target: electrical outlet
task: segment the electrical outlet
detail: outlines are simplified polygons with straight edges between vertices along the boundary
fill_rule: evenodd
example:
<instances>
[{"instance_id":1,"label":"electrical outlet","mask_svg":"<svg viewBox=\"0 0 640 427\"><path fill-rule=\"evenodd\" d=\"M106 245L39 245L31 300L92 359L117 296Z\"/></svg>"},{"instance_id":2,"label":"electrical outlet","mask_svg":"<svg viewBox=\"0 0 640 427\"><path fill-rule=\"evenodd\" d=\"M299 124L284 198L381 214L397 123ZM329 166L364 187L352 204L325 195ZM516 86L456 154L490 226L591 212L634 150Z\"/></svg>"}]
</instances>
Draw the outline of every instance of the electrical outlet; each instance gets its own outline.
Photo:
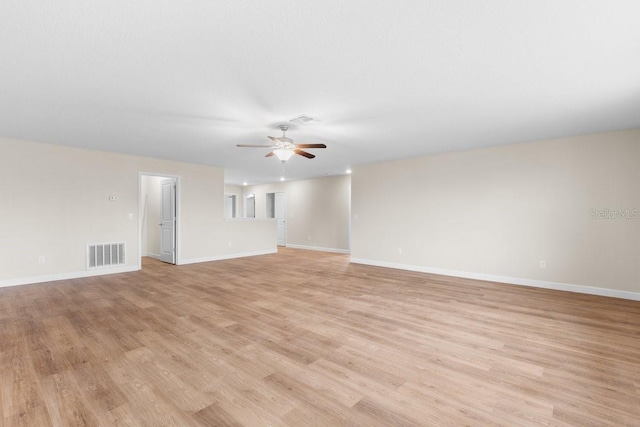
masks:
<instances>
[{"instance_id":1,"label":"electrical outlet","mask_svg":"<svg viewBox=\"0 0 640 427\"><path fill-rule=\"evenodd\" d=\"M397 251L398 255L401 256L402 254L402 248L398 248Z\"/></svg>"},{"instance_id":2,"label":"electrical outlet","mask_svg":"<svg viewBox=\"0 0 640 427\"><path fill-rule=\"evenodd\" d=\"M541 269L545 269L546 267L546 262L545 260L541 260L540 263L540 267Z\"/></svg>"},{"instance_id":3,"label":"electrical outlet","mask_svg":"<svg viewBox=\"0 0 640 427\"><path fill-rule=\"evenodd\" d=\"M308 239L310 241L311 241L311 237L309 234Z\"/></svg>"},{"instance_id":4,"label":"electrical outlet","mask_svg":"<svg viewBox=\"0 0 640 427\"><path fill-rule=\"evenodd\" d=\"M109 201L117 201L118 199L119 198L115 195L110 195L109 197Z\"/></svg>"},{"instance_id":5,"label":"electrical outlet","mask_svg":"<svg viewBox=\"0 0 640 427\"><path fill-rule=\"evenodd\" d=\"M40 264L44 264L45 262L45 256L39 256L38 259L38 263Z\"/></svg>"}]
</instances>

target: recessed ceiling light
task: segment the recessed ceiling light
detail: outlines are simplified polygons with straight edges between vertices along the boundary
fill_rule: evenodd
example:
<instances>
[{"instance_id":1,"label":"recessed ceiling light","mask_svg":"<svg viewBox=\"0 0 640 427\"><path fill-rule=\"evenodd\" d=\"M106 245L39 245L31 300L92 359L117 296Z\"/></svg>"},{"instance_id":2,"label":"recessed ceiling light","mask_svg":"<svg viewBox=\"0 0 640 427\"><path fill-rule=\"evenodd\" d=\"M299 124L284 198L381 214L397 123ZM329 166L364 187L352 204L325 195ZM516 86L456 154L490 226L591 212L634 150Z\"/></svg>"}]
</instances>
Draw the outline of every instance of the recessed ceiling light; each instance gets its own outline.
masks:
<instances>
[{"instance_id":1,"label":"recessed ceiling light","mask_svg":"<svg viewBox=\"0 0 640 427\"><path fill-rule=\"evenodd\" d=\"M352 170L351 169L347 169L346 172L346 174L351 174L352 172Z\"/></svg>"},{"instance_id":2,"label":"recessed ceiling light","mask_svg":"<svg viewBox=\"0 0 640 427\"><path fill-rule=\"evenodd\" d=\"M243 182L243 186L247 186L249 184L246 182L247 181Z\"/></svg>"},{"instance_id":3,"label":"recessed ceiling light","mask_svg":"<svg viewBox=\"0 0 640 427\"><path fill-rule=\"evenodd\" d=\"M280 181L285 181L285 177L283 176L281 176L280 179Z\"/></svg>"}]
</instances>

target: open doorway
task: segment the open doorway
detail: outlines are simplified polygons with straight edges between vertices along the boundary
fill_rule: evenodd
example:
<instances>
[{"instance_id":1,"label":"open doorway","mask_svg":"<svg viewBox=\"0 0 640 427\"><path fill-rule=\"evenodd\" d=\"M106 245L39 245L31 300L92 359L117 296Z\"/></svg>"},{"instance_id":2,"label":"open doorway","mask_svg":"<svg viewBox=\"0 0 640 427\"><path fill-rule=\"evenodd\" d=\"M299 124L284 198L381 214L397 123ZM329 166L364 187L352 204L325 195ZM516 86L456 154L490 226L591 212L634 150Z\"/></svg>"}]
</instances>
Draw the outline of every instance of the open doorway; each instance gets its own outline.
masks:
<instances>
[{"instance_id":1,"label":"open doorway","mask_svg":"<svg viewBox=\"0 0 640 427\"><path fill-rule=\"evenodd\" d=\"M140 240L139 244L140 255L156 259L171 264L177 264L179 233L178 226L179 198L178 188L179 177L174 176L140 173Z\"/></svg>"},{"instance_id":2,"label":"open doorway","mask_svg":"<svg viewBox=\"0 0 640 427\"><path fill-rule=\"evenodd\" d=\"M237 217L236 207L237 203L237 195L232 193L225 193L224 205L225 219L231 219Z\"/></svg>"},{"instance_id":3,"label":"open doorway","mask_svg":"<svg viewBox=\"0 0 640 427\"><path fill-rule=\"evenodd\" d=\"M244 197L244 214L245 218L254 218L256 217L255 212L255 196L254 192L249 194L245 194Z\"/></svg>"}]
</instances>

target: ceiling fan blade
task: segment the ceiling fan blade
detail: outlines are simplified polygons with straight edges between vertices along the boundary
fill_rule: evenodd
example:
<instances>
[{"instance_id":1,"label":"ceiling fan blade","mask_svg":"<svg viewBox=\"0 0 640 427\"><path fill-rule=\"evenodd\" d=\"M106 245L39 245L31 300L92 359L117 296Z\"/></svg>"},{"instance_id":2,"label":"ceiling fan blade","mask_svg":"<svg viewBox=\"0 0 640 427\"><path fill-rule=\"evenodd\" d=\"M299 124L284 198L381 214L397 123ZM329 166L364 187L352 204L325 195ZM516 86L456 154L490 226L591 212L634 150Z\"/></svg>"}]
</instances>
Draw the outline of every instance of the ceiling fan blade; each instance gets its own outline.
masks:
<instances>
[{"instance_id":1,"label":"ceiling fan blade","mask_svg":"<svg viewBox=\"0 0 640 427\"><path fill-rule=\"evenodd\" d=\"M269 139L276 143L278 143L279 142L279 138L270 136L267 136Z\"/></svg>"},{"instance_id":2,"label":"ceiling fan blade","mask_svg":"<svg viewBox=\"0 0 640 427\"><path fill-rule=\"evenodd\" d=\"M305 157L311 159L315 158L316 156L310 153L303 151L299 149L295 149L294 152L294 153Z\"/></svg>"},{"instance_id":3,"label":"ceiling fan blade","mask_svg":"<svg viewBox=\"0 0 640 427\"><path fill-rule=\"evenodd\" d=\"M315 143L310 144L296 144L296 147L299 148L326 148L328 147L324 144L320 143Z\"/></svg>"},{"instance_id":4,"label":"ceiling fan blade","mask_svg":"<svg viewBox=\"0 0 640 427\"><path fill-rule=\"evenodd\" d=\"M250 148L278 148L271 145L266 144L260 145L242 144L237 144L237 147Z\"/></svg>"},{"instance_id":5,"label":"ceiling fan blade","mask_svg":"<svg viewBox=\"0 0 640 427\"><path fill-rule=\"evenodd\" d=\"M270 157L276 154L272 151L270 152L269 153L264 156L266 157Z\"/></svg>"}]
</instances>

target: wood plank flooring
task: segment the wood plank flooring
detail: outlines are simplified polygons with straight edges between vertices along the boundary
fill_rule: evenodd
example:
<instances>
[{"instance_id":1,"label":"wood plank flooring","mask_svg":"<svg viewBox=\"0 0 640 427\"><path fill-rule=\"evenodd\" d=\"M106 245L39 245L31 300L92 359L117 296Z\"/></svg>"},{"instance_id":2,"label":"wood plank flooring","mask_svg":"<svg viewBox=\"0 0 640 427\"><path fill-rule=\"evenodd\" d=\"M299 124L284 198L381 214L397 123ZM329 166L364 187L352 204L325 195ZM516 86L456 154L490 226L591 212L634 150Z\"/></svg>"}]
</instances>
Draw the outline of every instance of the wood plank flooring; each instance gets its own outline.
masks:
<instances>
[{"instance_id":1,"label":"wood plank flooring","mask_svg":"<svg viewBox=\"0 0 640 427\"><path fill-rule=\"evenodd\" d=\"M281 248L279 254L175 267L148 259L139 272L0 289L0 424L4 426L268 426L347 425L370 426L537 426L640 426L640 302L528 288L350 264L346 255Z\"/></svg>"}]
</instances>

